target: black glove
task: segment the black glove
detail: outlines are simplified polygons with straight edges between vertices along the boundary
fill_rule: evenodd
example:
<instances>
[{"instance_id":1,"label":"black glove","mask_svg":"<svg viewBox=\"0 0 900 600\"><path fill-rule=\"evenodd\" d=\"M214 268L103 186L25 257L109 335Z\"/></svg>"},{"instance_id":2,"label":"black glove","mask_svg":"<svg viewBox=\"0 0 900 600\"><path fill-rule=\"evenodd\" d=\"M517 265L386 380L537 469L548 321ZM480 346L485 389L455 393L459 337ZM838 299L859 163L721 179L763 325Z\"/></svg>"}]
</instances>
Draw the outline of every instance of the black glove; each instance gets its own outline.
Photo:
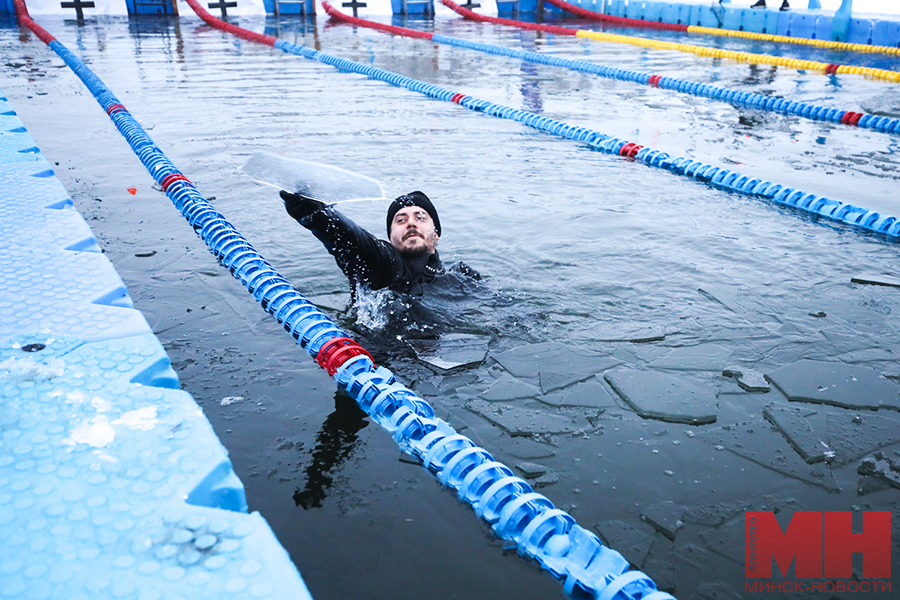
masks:
<instances>
[{"instance_id":1,"label":"black glove","mask_svg":"<svg viewBox=\"0 0 900 600\"><path fill-rule=\"evenodd\" d=\"M285 207L289 215L298 221L326 207L324 203L297 193L293 193L282 190L279 195L284 200Z\"/></svg>"}]
</instances>

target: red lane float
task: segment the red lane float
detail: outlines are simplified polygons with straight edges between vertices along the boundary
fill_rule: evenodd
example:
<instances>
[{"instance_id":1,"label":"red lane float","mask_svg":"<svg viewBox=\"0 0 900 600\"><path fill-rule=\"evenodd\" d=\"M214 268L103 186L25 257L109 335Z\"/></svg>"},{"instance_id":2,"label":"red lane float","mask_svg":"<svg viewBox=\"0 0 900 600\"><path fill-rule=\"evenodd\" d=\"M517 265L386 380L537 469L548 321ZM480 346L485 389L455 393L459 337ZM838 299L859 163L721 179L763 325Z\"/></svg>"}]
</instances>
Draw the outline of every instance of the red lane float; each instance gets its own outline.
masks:
<instances>
[{"instance_id":1,"label":"red lane float","mask_svg":"<svg viewBox=\"0 0 900 600\"><path fill-rule=\"evenodd\" d=\"M29 28L40 39L48 45L57 39L39 25L31 18L24 0L14 0L16 14L21 24Z\"/></svg>"},{"instance_id":2,"label":"red lane float","mask_svg":"<svg viewBox=\"0 0 900 600\"><path fill-rule=\"evenodd\" d=\"M169 186L170 186L177 181L185 181L189 185L193 186L192 182L188 178L182 174L178 173L166 176L160 183L163 191L164 192L168 191Z\"/></svg>"},{"instance_id":3,"label":"red lane float","mask_svg":"<svg viewBox=\"0 0 900 600\"><path fill-rule=\"evenodd\" d=\"M458 14L469 20L505 25L525 29L539 31L561 35L576 36L578 30L570 28L525 22L495 17L484 16L467 9L449 0L440 0L443 4Z\"/></svg>"},{"instance_id":4,"label":"red lane float","mask_svg":"<svg viewBox=\"0 0 900 600\"><path fill-rule=\"evenodd\" d=\"M315 357L315 362L328 372L329 376L333 376L342 365L353 357L365 355L370 359L374 368L375 362L372 356L354 340L348 337L335 337L323 345Z\"/></svg>"},{"instance_id":5,"label":"red lane float","mask_svg":"<svg viewBox=\"0 0 900 600\"><path fill-rule=\"evenodd\" d=\"M325 0L321 3L323 8L329 16L337 20L368 28L373 29L400 36L417 38L431 40L434 33L425 32L407 28L379 23L347 15L337 10Z\"/></svg>"},{"instance_id":6,"label":"red lane float","mask_svg":"<svg viewBox=\"0 0 900 600\"><path fill-rule=\"evenodd\" d=\"M563 0L545 0L549 3L566 11L585 19L629 27L639 27L666 30L687 32L689 26L685 24L678 24L650 21L621 17L595 12L572 4Z\"/></svg>"},{"instance_id":7,"label":"red lane float","mask_svg":"<svg viewBox=\"0 0 900 600\"><path fill-rule=\"evenodd\" d=\"M198 1L194 0L186 0L187 3L204 22L213 27L223 30L236 36L251 41L275 47L274 46L277 38L263 34L253 32L231 24L213 16L204 9Z\"/></svg>"}]
</instances>

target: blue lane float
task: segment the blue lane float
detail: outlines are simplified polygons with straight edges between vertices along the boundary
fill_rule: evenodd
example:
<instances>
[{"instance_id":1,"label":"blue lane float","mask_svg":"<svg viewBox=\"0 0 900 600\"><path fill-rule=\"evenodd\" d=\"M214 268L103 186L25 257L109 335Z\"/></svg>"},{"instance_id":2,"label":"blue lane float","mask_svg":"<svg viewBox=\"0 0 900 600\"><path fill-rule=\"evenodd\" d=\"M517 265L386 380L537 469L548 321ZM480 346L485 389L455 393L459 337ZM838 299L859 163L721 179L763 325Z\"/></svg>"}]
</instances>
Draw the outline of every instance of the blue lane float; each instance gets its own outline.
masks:
<instances>
[{"instance_id":1,"label":"blue lane float","mask_svg":"<svg viewBox=\"0 0 900 600\"><path fill-rule=\"evenodd\" d=\"M577 60L545 55L534 52L469 41L440 34L433 34L432 40L439 43L525 60L533 63L560 67L581 72L594 74L602 77L652 86L748 108L797 116L803 118L840 124L853 124L862 128L869 128L885 133L900 134L900 120L891 118L858 113L759 94L724 88L676 78L664 77Z\"/></svg>"},{"instance_id":2,"label":"blue lane float","mask_svg":"<svg viewBox=\"0 0 900 600\"><path fill-rule=\"evenodd\" d=\"M443 484L458 490L459 499L472 505L479 516L491 524L499 537L516 544L519 554L533 559L564 583L565 590L575 598L598 598L602 600L675 600L669 593L658 591L652 579L640 571L628 571L629 563L621 554L605 546L596 535L578 525L573 517L560 510L490 454L436 416L432 407L403 385L384 367L376 367L370 357L348 338L344 332L286 281L219 212L214 209L179 170L175 167L98 77L79 59L56 40L49 41L50 47L71 67L103 107L153 177L207 245L264 308L314 357L375 421L391 432L401 449L418 458Z\"/></svg>"},{"instance_id":3,"label":"blue lane float","mask_svg":"<svg viewBox=\"0 0 900 600\"><path fill-rule=\"evenodd\" d=\"M536 129L584 143L596 150L635 159L649 166L665 169L679 175L688 176L722 189L772 201L777 204L792 207L813 215L844 223L893 238L900 237L900 221L895 217L774 183L692 160L688 158L676 157L585 128L571 125L548 117L475 98L372 66L337 57L279 39L274 46L285 52L330 65L342 71L356 73L441 100L453 102L471 110L506 119L514 120Z\"/></svg>"},{"instance_id":4,"label":"blue lane float","mask_svg":"<svg viewBox=\"0 0 900 600\"><path fill-rule=\"evenodd\" d=\"M141 314L134 309L127 290L58 179L6 99L0 98L0 415L0 596L7 598L70 598L76 600L119 598L221 598L238 595L266 598L310 598L301 577L259 513L248 514L243 484L236 478L227 454L192 396L182 391L166 353Z\"/></svg>"}]
</instances>

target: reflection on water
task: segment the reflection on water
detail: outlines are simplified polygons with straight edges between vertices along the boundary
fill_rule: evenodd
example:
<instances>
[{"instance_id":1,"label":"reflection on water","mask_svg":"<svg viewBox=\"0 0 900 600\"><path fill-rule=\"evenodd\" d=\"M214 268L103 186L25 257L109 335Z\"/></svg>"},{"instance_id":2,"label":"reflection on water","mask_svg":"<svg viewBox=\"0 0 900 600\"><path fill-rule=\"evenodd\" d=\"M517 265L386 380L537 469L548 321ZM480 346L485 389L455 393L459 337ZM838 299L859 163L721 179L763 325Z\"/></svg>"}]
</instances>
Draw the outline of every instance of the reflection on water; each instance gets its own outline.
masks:
<instances>
[{"instance_id":1,"label":"reflection on water","mask_svg":"<svg viewBox=\"0 0 900 600\"><path fill-rule=\"evenodd\" d=\"M311 463L304 469L306 483L302 490L297 487L292 496L296 506L306 509L320 508L333 482L333 474L350 456L360 441L357 433L368 425L365 412L360 409L355 400L339 389L335 392L334 401L335 410L325 420L315 438L315 444L310 454Z\"/></svg>"}]
</instances>

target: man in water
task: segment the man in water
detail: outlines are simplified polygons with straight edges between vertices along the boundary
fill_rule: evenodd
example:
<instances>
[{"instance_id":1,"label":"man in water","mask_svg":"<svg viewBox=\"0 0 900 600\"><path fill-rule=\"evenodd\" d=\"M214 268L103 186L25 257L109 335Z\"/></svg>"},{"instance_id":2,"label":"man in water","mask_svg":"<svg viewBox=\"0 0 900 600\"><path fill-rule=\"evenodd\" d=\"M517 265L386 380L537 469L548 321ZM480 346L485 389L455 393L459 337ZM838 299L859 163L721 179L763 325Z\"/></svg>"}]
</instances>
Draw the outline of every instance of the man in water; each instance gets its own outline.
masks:
<instances>
[{"instance_id":1,"label":"man in water","mask_svg":"<svg viewBox=\"0 0 900 600\"><path fill-rule=\"evenodd\" d=\"M354 290L360 285L372 290L387 288L398 292L419 295L423 292L423 284L428 284L447 272L441 263L436 247L441 234L441 224L435 207L424 193L417 191L399 197L392 202L388 210L386 223L389 242L377 238L331 207L319 201L283 190L280 194L288 214L309 230L320 240L350 281ZM476 280L480 279L479 275L462 262L448 269Z\"/></svg>"}]
</instances>

